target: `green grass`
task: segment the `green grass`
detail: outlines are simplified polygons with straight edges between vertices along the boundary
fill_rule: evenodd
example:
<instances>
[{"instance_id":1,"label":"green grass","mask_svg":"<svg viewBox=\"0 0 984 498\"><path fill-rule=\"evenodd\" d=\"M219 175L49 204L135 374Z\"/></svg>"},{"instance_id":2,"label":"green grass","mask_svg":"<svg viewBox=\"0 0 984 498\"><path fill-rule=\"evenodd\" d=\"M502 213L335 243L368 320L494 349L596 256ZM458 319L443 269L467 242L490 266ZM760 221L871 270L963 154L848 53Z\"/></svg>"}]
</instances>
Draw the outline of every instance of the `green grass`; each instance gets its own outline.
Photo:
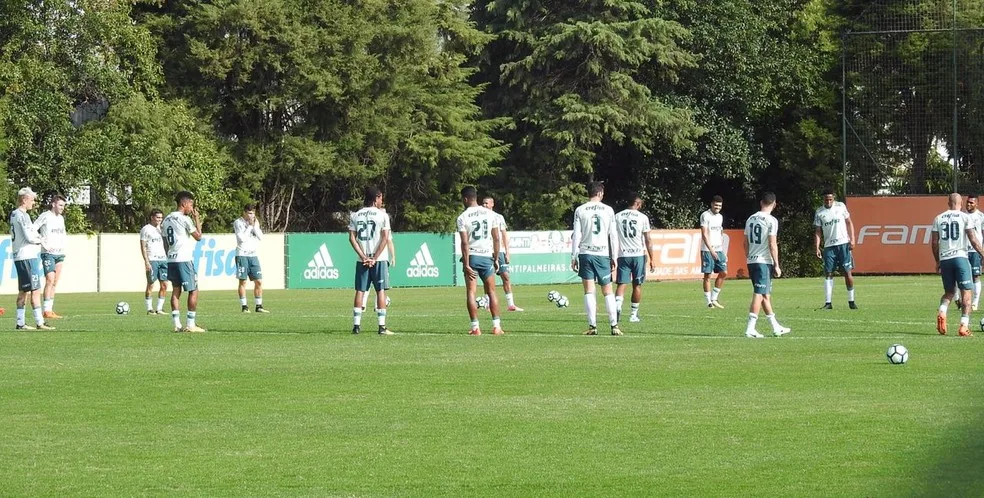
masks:
<instances>
[{"instance_id":1,"label":"green grass","mask_svg":"<svg viewBox=\"0 0 984 498\"><path fill-rule=\"evenodd\" d=\"M13 496L251 495L362 496L980 496L984 487L984 345L981 338L938 337L933 326L940 284L932 277L858 278L858 311L847 310L842 281L838 281L834 311L815 311L822 300L821 280L779 280L774 288L778 318L794 330L789 337L752 340L742 337L750 288L748 281L729 282L721 299L728 309L706 310L698 283L646 283L642 323L623 323L624 337L581 337L584 323L579 286L518 286L517 298L527 312L504 315L505 337L468 337L462 289L395 289L388 323L397 336L376 337L372 313L366 315L363 335L351 336L351 291L267 291L265 302L272 315L239 314L234 291L202 293L199 322L210 330L205 335L171 334L169 316L145 317L140 294L60 295L56 306L65 316L54 332L13 332L12 301L0 326L10 330L0 334L0 495ZM883 353L895 341L910 348L910 364L890 366ZM544 298L552 287L571 297L571 308L558 310ZM115 301L126 299L134 309L130 316L114 315ZM487 314L482 315L483 329L491 331ZM951 330L958 314L951 310Z\"/></svg>"}]
</instances>

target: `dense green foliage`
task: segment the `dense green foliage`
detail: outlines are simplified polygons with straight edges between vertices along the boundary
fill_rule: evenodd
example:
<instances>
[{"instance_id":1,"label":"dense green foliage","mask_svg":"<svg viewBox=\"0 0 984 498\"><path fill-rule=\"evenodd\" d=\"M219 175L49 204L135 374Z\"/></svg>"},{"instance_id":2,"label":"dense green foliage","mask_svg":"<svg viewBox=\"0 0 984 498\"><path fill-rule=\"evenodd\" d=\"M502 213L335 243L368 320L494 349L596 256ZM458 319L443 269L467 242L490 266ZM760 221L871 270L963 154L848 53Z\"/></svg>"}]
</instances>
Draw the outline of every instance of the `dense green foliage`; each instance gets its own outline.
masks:
<instances>
[{"instance_id":1,"label":"dense green foliage","mask_svg":"<svg viewBox=\"0 0 984 498\"><path fill-rule=\"evenodd\" d=\"M0 478L5 496L435 496L554 497L669 496L924 497L979 496L984 482L984 370L980 365L984 344L979 338L939 337L933 328L939 278L858 278L858 311L849 311L839 282L832 312L815 312L823 297L819 279L775 281L776 316L794 331L788 337L753 340L742 337L751 286L745 281L728 283L721 298L727 309L706 309L697 282L647 282L639 323L624 323L625 337L583 337L584 317L579 305L560 310L546 300L547 286L516 286L516 298L527 312L504 315L505 337L469 337L462 288L394 289L387 322L397 336L350 335L351 291L266 291L264 299L270 315L240 314L233 290L202 292L198 320L210 331L200 335L170 333L170 317L143 315L140 293L79 295L59 298L58 331L37 333L6 330L0 335L0 426ZM890 366L883 352L900 341L911 353L908 365ZM581 285L555 286L577 303ZM116 316L114 304L129 299L131 315Z\"/></svg>"},{"instance_id":2,"label":"dense green foliage","mask_svg":"<svg viewBox=\"0 0 984 498\"><path fill-rule=\"evenodd\" d=\"M313 0L194 0L118 2L98 0L13 0L0 4L0 169L9 180L0 195L10 205L14 188L28 183L41 192L70 192L88 185L94 204L72 224L76 229L133 230L151 207L169 208L172 191L184 187L200 195L207 231L224 231L242 203L258 201L265 224L274 231L339 230L367 184L382 186L396 230L448 230L458 208L458 190L470 183L493 195L515 229L564 228L589 179L607 181L607 200L620 208L632 192L640 192L657 227L691 227L710 196L723 195L728 226L738 226L755 207L756 193L770 188L779 194L786 247L798 255L798 245L809 244L809 217L822 185L842 185L840 147L840 32L876 29L888 17L906 29L943 27L917 22L946 11L940 0L909 0L888 6L850 0L759 0L744 3L719 0L574 0L560 3L535 0ZM947 163L926 144L949 141L948 111L927 98L926 85L940 85L948 68L935 63L953 46L948 38L916 34L870 50L871 77L894 84L852 87L849 98L879 103L872 132L889 153L878 161L928 165L903 171L899 190L944 189ZM970 182L984 178L981 120L967 119L958 130L967 148L960 164ZM984 26L984 10L975 2L960 0L959 26ZM966 42L956 50L962 65L984 73L978 45ZM959 88L967 114L984 107L983 84ZM873 191L900 168L851 180ZM815 261L785 258L794 274L815 272Z\"/></svg>"}]
</instances>

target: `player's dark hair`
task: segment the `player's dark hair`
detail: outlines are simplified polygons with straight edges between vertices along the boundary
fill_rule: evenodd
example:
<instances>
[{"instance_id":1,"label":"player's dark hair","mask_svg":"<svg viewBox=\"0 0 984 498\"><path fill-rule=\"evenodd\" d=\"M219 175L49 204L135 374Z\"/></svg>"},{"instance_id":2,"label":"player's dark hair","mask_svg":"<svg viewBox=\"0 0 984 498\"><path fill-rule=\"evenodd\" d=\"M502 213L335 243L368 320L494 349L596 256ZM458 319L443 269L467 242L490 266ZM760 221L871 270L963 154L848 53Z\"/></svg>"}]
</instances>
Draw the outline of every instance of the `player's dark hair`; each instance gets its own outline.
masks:
<instances>
[{"instance_id":1,"label":"player's dark hair","mask_svg":"<svg viewBox=\"0 0 984 498\"><path fill-rule=\"evenodd\" d=\"M832 195L836 195L834 188L830 187L828 187L823 190L822 194L823 196Z\"/></svg>"},{"instance_id":2,"label":"player's dark hair","mask_svg":"<svg viewBox=\"0 0 984 498\"><path fill-rule=\"evenodd\" d=\"M194 200L195 198L191 192L187 191L180 191L175 194L175 200L178 205L182 204L187 200Z\"/></svg>"},{"instance_id":3,"label":"player's dark hair","mask_svg":"<svg viewBox=\"0 0 984 498\"><path fill-rule=\"evenodd\" d=\"M379 188L374 186L370 186L365 189L364 204L365 207L374 206L376 199L382 194Z\"/></svg>"},{"instance_id":4,"label":"player's dark hair","mask_svg":"<svg viewBox=\"0 0 984 498\"><path fill-rule=\"evenodd\" d=\"M476 187L471 186L465 186L461 191L461 195L463 199L471 201L476 200L478 196Z\"/></svg>"},{"instance_id":5,"label":"player's dark hair","mask_svg":"<svg viewBox=\"0 0 984 498\"><path fill-rule=\"evenodd\" d=\"M634 192L630 192L628 198L629 201L628 204L630 207L636 203L638 201L642 201L641 197L638 193Z\"/></svg>"},{"instance_id":6,"label":"player's dark hair","mask_svg":"<svg viewBox=\"0 0 984 498\"><path fill-rule=\"evenodd\" d=\"M61 195L56 193L51 195L48 200L48 205L52 205L58 201L67 202L66 198L65 197Z\"/></svg>"},{"instance_id":7,"label":"player's dark hair","mask_svg":"<svg viewBox=\"0 0 984 498\"><path fill-rule=\"evenodd\" d=\"M588 196L590 197L594 197L604 192L604 183L599 181L594 181L587 184Z\"/></svg>"},{"instance_id":8,"label":"player's dark hair","mask_svg":"<svg viewBox=\"0 0 984 498\"><path fill-rule=\"evenodd\" d=\"M760 198L760 203L763 205L773 205L776 201L776 195L772 192L764 192Z\"/></svg>"},{"instance_id":9,"label":"player's dark hair","mask_svg":"<svg viewBox=\"0 0 984 498\"><path fill-rule=\"evenodd\" d=\"M246 204L243 209L243 212L255 211L257 206L255 205L257 204L249 203L251 204Z\"/></svg>"},{"instance_id":10,"label":"player's dark hair","mask_svg":"<svg viewBox=\"0 0 984 498\"><path fill-rule=\"evenodd\" d=\"M968 199L977 199L978 197L979 196L975 193L969 193L964 196Z\"/></svg>"},{"instance_id":11,"label":"player's dark hair","mask_svg":"<svg viewBox=\"0 0 984 498\"><path fill-rule=\"evenodd\" d=\"M163 215L164 214L162 210L157 208L153 208L150 212L148 216L148 219L152 219L154 217L158 214Z\"/></svg>"},{"instance_id":12,"label":"player's dark hair","mask_svg":"<svg viewBox=\"0 0 984 498\"><path fill-rule=\"evenodd\" d=\"M711 198L711 202L714 203L723 203L723 198L719 195L715 195Z\"/></svg>"}]
</instances>

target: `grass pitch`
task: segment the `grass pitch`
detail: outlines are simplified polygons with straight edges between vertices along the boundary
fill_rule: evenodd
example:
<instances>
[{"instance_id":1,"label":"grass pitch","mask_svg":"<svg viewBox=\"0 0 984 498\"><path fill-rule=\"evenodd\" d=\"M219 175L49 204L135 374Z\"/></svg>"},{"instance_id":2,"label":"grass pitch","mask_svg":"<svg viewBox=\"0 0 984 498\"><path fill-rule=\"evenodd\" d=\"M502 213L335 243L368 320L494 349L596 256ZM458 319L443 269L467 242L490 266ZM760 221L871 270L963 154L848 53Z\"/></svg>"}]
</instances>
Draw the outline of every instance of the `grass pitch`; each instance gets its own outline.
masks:
<instances>
[{"instance_id":1,"label":"grass pitch","mask_svg":"<svg viewBox=\"0 0 984 498\"><path fill-rule=\"evenodd\" d=\"M517 286L517 302L527 311L503 314L504 337L469 337L462 289L393 289L388 323L398 336L377 337L373 312L365 314L362 336L351 336L351 291L267 291L264 301L271 315L240 314L234 291L202 293L198 321L210 331L204 335L173 334L168 316L145 316L141 294L61 295L55 303L63 318L54 332L13 332L12 295L0 334L0 492L4 496L124 496L143 495L260 496L981 496L984 492L984 337L954 338L958 313L951 309L951 336L939 337L933 328L940 281L931 277L858 278L858 311L847 310L842 280L838 280L833 311L822 311L821 279L777 280L774 297L779 319L794 330L788 337L753 340L742 337L751 285L746 281L729 281L721 298L726 310L705 309L699 282L647 282L640 323L623 323L624 337L580 337L585 325L579 286ZM904 343L911 355L907 366L891 366L883 354L891 343ZM553 288L571 298L571 308L557 309L545 296ZM131 315L116 316L113 306L121 299L131 303ZM482 329L492 330L485 312Z\"/></svg>"}]
</instances>

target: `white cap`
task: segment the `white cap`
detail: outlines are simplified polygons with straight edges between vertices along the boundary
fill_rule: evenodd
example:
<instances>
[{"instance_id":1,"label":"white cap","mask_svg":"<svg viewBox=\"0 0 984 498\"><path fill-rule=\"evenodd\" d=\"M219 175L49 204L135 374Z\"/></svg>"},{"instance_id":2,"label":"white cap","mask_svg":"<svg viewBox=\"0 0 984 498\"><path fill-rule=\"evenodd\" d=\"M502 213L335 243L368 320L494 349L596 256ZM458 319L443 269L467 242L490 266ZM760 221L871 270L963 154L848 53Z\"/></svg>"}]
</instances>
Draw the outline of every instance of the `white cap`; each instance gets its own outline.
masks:
<instances>
[{"instance_id":1,"label":"white cap","mask_svg":"<svg viewBox=\"0 0 984 498\"><path fill-rule=\"evenodd\" d=\"M33 197L37 197L37 194L29 187L23 187L18 191L18 195L19 197L28 196Z\"/></svg>"}]
</instances>

